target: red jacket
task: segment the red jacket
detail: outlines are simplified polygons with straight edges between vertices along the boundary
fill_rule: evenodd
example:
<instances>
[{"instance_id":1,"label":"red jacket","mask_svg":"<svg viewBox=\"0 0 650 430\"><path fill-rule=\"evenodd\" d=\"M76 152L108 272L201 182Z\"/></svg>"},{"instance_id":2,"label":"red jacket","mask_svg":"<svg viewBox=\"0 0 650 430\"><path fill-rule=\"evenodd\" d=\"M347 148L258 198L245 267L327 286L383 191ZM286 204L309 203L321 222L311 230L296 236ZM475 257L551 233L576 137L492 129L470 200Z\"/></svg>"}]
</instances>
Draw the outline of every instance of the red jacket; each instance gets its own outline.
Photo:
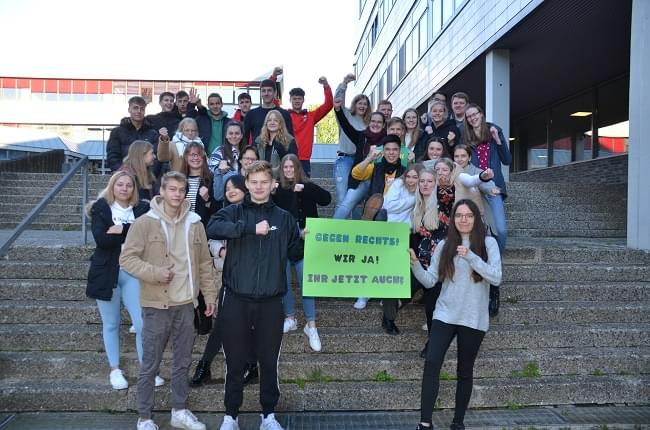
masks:
<instances>
[{"instance_id":1,"label":"red jacket","mask_svg":"<svg viewBox=\"0 0 650 430\"><path fill-rule=\"evenodd\" d=\"M317 123L326 116L333 106L333 95L330 85L323 86L325 99L324 103L313 111L302 110L300 113L293 110L289 110L294 132L294 136L298 149L298 156L299 160L310 160L312 153L314 138L314 128Z\"/></svg>"}]
</instances>

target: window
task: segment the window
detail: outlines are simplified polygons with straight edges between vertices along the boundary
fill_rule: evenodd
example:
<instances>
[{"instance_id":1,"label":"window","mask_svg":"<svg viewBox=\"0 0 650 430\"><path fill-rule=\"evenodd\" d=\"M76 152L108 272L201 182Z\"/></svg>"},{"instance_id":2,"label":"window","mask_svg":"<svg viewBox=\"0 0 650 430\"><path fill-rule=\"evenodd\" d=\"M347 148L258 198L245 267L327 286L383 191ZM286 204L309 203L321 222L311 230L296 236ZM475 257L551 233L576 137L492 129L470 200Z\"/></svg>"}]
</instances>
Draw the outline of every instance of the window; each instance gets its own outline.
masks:
<instances>
[{"instance_id":1,"label":"window","mask_svg":"<svg viewBox=\"0 0 650 430\"><path fill-rule=\"evenodd\" d=\"M406 73L406 62L405 64L406 53L405 44L400 47L399 54L399 64L398 62L399 75L398 82L402 80Z\"/></svg>"},{"instance_id":2,"label":"window","mask_svg":"<svg viewBox=\"0 0 650 430\"><path fill-rule=\"evenodd\" d=\"M438 34L442 27L442 0L433 0L432 3L432 28L431 26L432 37Z\"/></svg>"},{"instance_id":3,"label":"window","mask_svg":"<svg viewBox=\"0 0 650 430\"><path fill-rule=\"evenodd\" d=\"M445 23L452 17L454 10L454 0L442 0L442 22Z\"/></svg>"},{"instance_id":4,"label":"window","mask_svg":"<svg viewBox=\"0 0 650 430\"><path fill-rule=\"evenodd\" d=\"M422 56L428 47L428 40L429 42L427 27L428 27L427 22L428 24L427 17L427 13L425 12L420 19L419 24L419 57Z\"/></svg>"},{"instance_id":5,"label":"window","mask_svg":"<svg viewBox=\"0 0 650 430\"><path fill-rule=\"evenodd\" d=\"M376 41L378 32L378 16L375 16L375 17L372 24L369 37L369 43L370 47L373 47Z\"/></svg>"},{"instance_id":6,"label":"window","mask_svg":"<svg viewBox=\"0 0 650 430\"><path fill-rule=\"evenodd\" d=\"M629 141L629 77L625 77L606 84L598 88L598 111L597 116L598 138L598 150L597 154L599 157L628 152Z\"/></svg>"},{"instance_id":7,"label":"window","mask_svg":"<svg viewBox=\"0 0 650 430\"><path fill-rule=\"evenodd\" d=\"M413 65L413 41L412 34L409 34L404 44L405 54L405 67L406 73L408 73Z\"/></svg>"}]
</instances>

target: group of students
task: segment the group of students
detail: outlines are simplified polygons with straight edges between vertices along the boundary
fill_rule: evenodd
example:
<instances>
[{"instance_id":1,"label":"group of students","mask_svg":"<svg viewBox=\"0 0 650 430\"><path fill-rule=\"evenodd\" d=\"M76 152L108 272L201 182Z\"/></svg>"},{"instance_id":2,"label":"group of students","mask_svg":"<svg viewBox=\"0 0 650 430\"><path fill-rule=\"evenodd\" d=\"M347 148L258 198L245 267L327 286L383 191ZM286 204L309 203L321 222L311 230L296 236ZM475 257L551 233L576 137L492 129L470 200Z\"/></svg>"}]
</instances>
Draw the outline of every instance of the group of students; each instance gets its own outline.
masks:
<instances>
[{"instance_id":1,"label":"group of students","mask_svg":"<svg viewBox=\"0 0 650 430\"><path fill-rule=\"evenodd\" d=\"M412 291L423 288L429 340L421 354L426 360L423 382L421 429L430 425L440 366L452 338L458 335L459 363L455 428L462 428L462 420L471 394L473 362L488 324L488 307L491 316L497 313L501 255L505 249L506 233L503 199L507 196L500 164L510 164L508 144L497 125L486 123L483 111L461 92L452 97L453 115L449 115L442 93L434 93L430 112L420 117L415 109L407 109L402 117L392 117L392 105L384 99L373 113L367 96L355 95L349 110L343 106L347 84L355 79L348 74L333 95L325 77L319 79L326 101L314 111L303 110L304 91L297 87L290 91L291 110L279 108L275 80L282 70L276 67L271 78L260 83L261 106L253 109L248 94L239 95L239 110L229 119L218 94L208 95L208 108L203 107L196 91L160 95L161 113L145 117L146 98L134 97L129 100L129 115L111 132L107 154L113 174L107 186L88 209L97 246L89 268L87 294L98 302L113 389L129 387L119 366L119 309L121 300L131 315L140 365L138 392L139 430L157 430L152 418L153 387L164 384L157 371L169 336L175 349L172 367L172 425L182 429L206 429L186 407L194 330L210 336L190 383L196 387L210 378L210 364L222 346L226 360L225 415L221 430L236 430L244 385L260 378L261 429L282 429L273 413L279 397L277 363L283 334L296 329L294 283L300 291L306 218L319 216L317 207L331 203L331 193L309 180L314 127L333 107L340 127L338 155L334 165L336 204L334 219L355 218L354 209L364 201L361 219L409 223L411 230ZM322 347L316 326L315 298L303 297L304 331L312 350L320 351ZM395 323L400 301L384 298L382 326L388 335L400 333ZM354 306L363 310L368 299L359 297Z\"/></svg>"}]
</instances>

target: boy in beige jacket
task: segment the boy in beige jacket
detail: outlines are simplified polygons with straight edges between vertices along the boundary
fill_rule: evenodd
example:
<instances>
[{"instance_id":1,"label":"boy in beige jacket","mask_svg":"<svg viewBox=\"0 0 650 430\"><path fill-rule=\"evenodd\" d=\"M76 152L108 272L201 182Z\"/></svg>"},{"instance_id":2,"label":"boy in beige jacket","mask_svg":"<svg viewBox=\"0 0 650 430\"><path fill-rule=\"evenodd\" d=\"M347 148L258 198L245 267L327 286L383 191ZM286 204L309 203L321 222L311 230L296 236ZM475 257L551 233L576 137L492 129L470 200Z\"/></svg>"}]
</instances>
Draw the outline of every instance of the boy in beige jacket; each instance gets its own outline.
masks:
<instances>
[{"instance_id":1,"label":"boy in beige jacket","mask_svg":"<svg viewBox=\"0 0 650 430\"><path fill-rule=\"evenodd\" d=\"M191 430L205 430L205 426L186 408L188 392L188 375L194 338L194 309L197 305L198 292L202 291L206 304L206 317L214 313L217 294L214 271L204 228L199 216L189 210L189 201L185 200L186 178L182 173L171 171L163 175L160 194L151 201L151 210L136 220L130 228L120 258L120 265L129 273L140 280L141 302L143 317L143 359L138 380L137 407L140 416L137 425L137 430L156 430L156 426L151 418L154 401L154 383L167 341L171 337L173 352L171 388L172 403L171 426Z\"/></svg>"}]
</instances>

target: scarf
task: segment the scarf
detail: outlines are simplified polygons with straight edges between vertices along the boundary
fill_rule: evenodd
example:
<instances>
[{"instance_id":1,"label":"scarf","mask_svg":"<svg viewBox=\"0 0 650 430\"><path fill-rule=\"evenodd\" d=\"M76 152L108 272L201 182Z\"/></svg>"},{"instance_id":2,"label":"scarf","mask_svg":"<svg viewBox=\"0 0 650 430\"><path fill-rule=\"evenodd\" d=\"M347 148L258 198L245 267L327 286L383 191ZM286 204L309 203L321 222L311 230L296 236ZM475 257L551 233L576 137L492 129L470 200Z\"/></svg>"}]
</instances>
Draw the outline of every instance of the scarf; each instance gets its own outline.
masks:
<instances>
[{"instance_id":1,"label":"scarf","mask_svg":"<svg viewBox=\"0 0 650 430\"><path fill-rule=\"evenodd\" d=\"M381 144L381 140L385 135L385 130L375 133L366 128L363 132L364 136L365 136L366 140L363 150L363 157L367 156L370 150L370 146L374 145L377 146Z\"/></svg>"},{"instance_id":2,"label":"scarf","mask_svg":"<svg viewBox=\"0 0 650 430\"><path fill-rule=\"evenodd\" d=\"M172 143L175 144L179 157L181 160L186 146L190 143L199 143L203 147L203 143L199 137L197 137L191 140L184 136L181 131L177 131L173 136Z\"/></svg>"}]
</instances>

